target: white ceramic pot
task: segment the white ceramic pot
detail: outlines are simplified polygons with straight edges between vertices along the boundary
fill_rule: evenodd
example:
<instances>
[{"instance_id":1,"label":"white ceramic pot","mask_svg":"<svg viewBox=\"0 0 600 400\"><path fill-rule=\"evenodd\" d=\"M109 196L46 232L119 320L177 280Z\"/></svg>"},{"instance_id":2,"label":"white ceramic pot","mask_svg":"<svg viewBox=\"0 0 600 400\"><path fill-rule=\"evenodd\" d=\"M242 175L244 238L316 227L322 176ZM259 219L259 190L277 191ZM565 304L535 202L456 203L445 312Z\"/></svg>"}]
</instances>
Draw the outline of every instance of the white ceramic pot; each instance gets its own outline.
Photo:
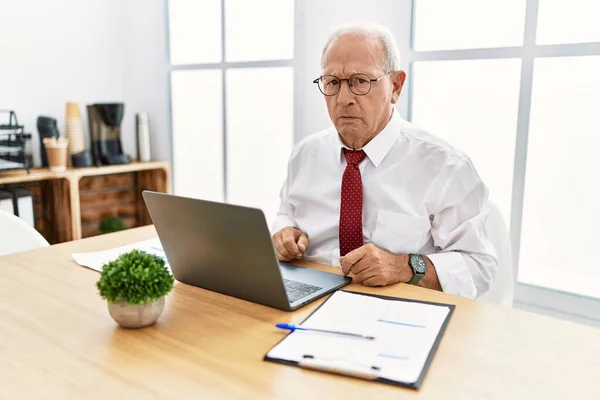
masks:
<instances>
[{"instance_id":1,"label":"white ceramic pot","mask_svg":"<svg viewBox=\"0 0 600 400\"><path fill-rule=\"evenodd\" d=\"M111 316L122 328L142 328L153 324L159 317L164 309L165 300L164 296L151 303L128 305L123 301L112 303L108 303L108 309Z\"/></svg>"}]
</instances>

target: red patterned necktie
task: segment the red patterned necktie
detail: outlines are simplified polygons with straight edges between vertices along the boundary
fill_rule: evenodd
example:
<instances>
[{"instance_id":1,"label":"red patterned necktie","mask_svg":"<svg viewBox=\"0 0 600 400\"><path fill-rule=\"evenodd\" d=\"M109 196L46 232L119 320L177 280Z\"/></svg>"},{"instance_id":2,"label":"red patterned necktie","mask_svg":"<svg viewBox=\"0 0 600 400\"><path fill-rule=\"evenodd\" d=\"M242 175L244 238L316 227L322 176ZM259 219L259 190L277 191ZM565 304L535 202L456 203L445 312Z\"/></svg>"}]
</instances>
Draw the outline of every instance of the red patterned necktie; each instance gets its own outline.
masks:
<instances>
[{"instance_id":1,"label":"red patterned necktie","mask_svg":"<svg viewBox=\"0 0 600 400\"><path fill-rule=\"evenodd\" d=\"M362 215L363 207L363 192L361 176L359 168L359 163L367 156L363 150L354 151L344 148L343 150L347 163L342 180L340 212L339 231L339 236L340 256L344 256L351 251L363 245Z\"/></svg>"}]
</instances>

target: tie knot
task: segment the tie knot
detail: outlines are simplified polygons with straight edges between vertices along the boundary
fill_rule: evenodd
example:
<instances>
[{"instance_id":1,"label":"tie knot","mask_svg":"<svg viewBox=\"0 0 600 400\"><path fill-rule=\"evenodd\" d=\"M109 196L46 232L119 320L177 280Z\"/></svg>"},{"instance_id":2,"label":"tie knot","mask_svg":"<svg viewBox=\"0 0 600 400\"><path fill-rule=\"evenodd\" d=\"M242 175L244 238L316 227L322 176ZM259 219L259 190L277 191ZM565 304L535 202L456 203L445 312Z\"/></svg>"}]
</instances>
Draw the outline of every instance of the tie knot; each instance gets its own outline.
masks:
<instances>
[{"instance_id":1,"label":"tie knot","mask_svg":"<svg viewBox=\"0 0 600 400\"><path fill-rule=\"evenodd\" d=\"M347 162L349 164L357 165L366 157L366 153L362 150L351 150L344 148L343 147L343 151Z\"/></svg>"}]
</instances>

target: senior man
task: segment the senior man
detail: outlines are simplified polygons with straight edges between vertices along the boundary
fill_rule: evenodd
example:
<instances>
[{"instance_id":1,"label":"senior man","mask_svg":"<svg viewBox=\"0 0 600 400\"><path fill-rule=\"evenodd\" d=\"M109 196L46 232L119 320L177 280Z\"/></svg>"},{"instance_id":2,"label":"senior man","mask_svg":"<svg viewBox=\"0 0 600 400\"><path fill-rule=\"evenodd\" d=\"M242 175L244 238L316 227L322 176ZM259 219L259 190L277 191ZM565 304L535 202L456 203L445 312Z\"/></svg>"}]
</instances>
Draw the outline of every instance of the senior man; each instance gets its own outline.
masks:
<instances>
[{"instance_id":1,"label":"senior man","mask_svg":"<svg viewBox=\"0 0 600 400\"><path fill-rule=\"evenodd\" d=\"M482 295L488 290L497 269L497 262L485 228L488 192L468 157L448 144L402 119L394 109L407 75L401 70L396 44L388 30L379 26L351 26L335 31L324 46L321 59L322 75L314 81L324 96L330 118L334 127L307 137L294 146L288 165L287 178L281 190L281 203L272 239L280 261L289 261L298 257L317 262L341 266L344 273L352 275L355 282L370 286L380 286L403 282L472 298Z\"/></svg>"}]
</instances>

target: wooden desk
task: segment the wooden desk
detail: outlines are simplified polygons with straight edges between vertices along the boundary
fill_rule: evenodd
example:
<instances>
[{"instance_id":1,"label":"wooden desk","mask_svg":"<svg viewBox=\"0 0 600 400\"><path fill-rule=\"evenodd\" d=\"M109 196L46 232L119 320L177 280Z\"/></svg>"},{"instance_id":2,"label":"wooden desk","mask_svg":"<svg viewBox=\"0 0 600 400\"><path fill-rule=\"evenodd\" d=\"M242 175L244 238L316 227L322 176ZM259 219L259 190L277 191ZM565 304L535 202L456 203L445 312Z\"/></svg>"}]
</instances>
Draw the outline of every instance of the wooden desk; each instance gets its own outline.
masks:
<instances>
[{"instance_id":1,"label":"wooden desk","mask_svg":"<svg viewBox=\"0 0 600 400\"><path fill-rule=\"evenodd\" d=\"M317 304L289 313L178 283L168 298L164 313L154 327L134 331L119 329L108 314L106 304L97 294L98 273L75 264L69 253L106 249L156 236L152 226L62 244L24 253L0 257L0 397L15 398L171 398L175 399L194 398L293 398L306 399L317 398L340 399L350 398L493 399L600 399L600 330L521 311L512 310L405 285L374 289L351 285L347 289L456 304L456 310L420 392L261 361L262 357L285 334L272 326L277 322L300 322Z\"/></svg>"}]
</instances>

